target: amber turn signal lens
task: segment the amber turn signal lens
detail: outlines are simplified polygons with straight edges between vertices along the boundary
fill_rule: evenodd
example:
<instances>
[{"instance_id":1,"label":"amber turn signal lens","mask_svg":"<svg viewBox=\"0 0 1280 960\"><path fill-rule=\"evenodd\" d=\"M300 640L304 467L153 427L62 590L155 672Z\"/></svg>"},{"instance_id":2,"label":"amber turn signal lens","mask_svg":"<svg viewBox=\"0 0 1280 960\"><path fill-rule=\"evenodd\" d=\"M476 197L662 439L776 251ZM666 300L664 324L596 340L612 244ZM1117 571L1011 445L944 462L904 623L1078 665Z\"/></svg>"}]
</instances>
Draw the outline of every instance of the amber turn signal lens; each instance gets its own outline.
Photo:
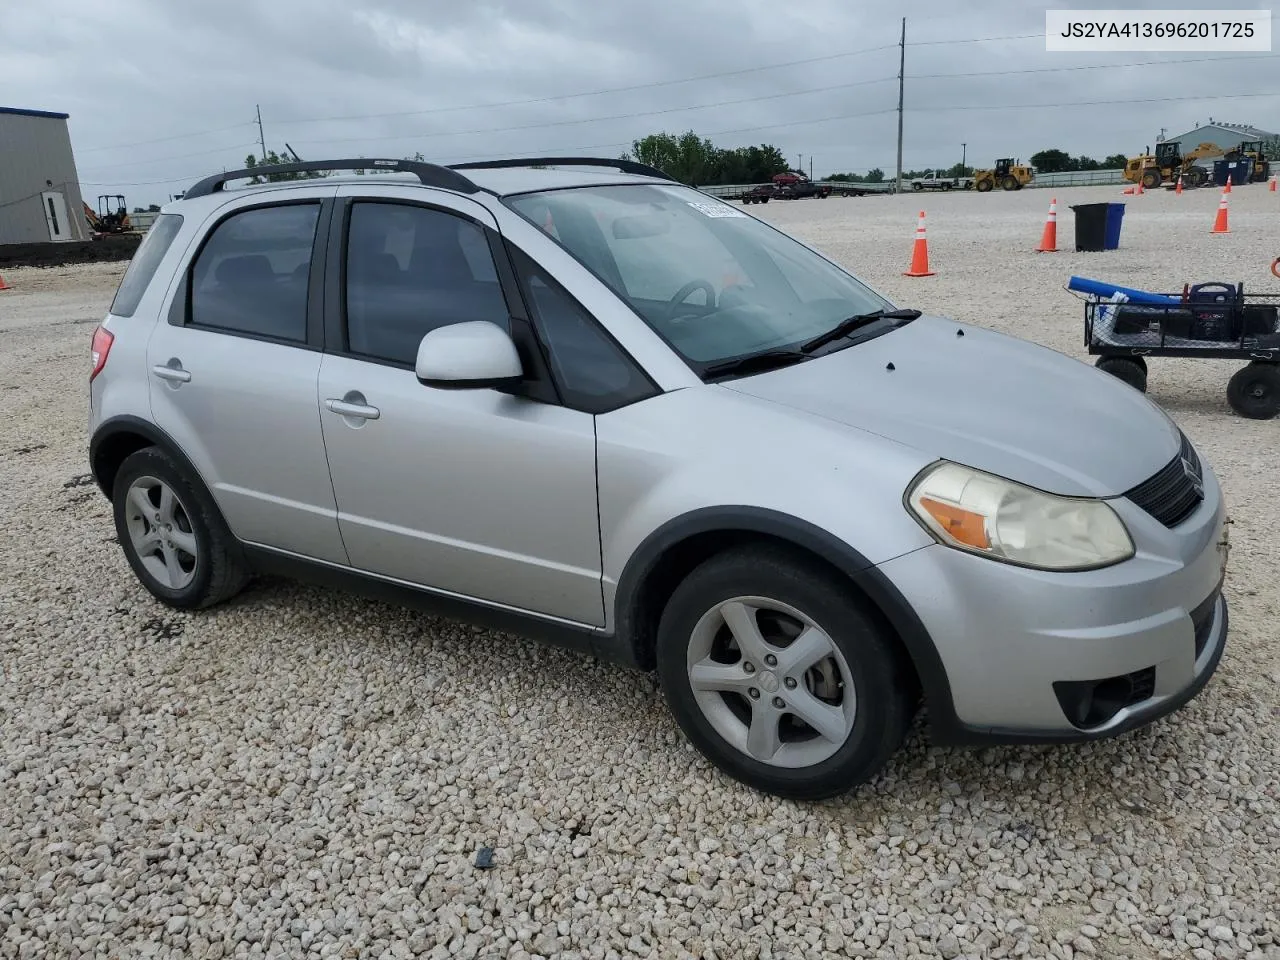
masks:
<instances>
[{"instance_id":1,"label":"amber turn signal lens","mask_svg":"<svg viewBox=\"0 0 1280 960\"><path fill-rule=\"evenodd\" d=\"M928 512L948 535L957 541L973 548L987 550L991 545L986 530L985 518L981 515L928 497L920 497L919 505Z\"/></svg>"}]
</instances>

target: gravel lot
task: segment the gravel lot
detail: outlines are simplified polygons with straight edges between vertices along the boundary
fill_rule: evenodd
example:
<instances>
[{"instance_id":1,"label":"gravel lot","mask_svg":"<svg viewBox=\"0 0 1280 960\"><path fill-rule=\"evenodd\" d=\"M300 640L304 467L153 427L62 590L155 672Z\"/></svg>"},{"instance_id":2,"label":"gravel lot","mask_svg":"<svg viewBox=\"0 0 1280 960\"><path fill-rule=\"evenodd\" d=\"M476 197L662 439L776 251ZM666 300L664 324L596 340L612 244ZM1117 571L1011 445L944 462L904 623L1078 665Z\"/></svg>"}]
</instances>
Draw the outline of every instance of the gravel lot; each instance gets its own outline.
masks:
<instances>
[{"instance_id":1,"label":"gravel lot","mask_svg":"<svg viewBox=\"0 0 1280 960\"><path fill-rule=\"evenodd\" d=\"M684 743L648 677L519 640L291 584L260 583L231 605L190 617L158 606L138 587L114 541L107 504L84 474L89 333L111 299L120 265L3 272L14 291L0 294L0 723L0 957L818 957L1280 958L1280 663L1276 643L1280 596L1275 530L1280 526L1280 423L1238 419L1224 403L1230 362L1153 361L1150 394L1173 414L1220 474L1235 520L1228 588L1234 633L1216 680L1180 714L1116 741L1073 748L931 749L919 731L874 785L839 801L804 806L759 796L718 775ZM999 328L1083 358L1081 305L1062 288L1070 273L1173 289L1185 281L1238 280L1272 291L1280 196L1255 185L1232 192L1232 234L1210 236L1216 190L1129 198L1120 252L1035 255L1049 191L815 200L750 208L848 263L898 301ZM927 208L934 278L904 279L918 207ZM1071 203L1121 199L1118 187L1059 191L1059 246L1073 247ZM474 869L477 849L495 848L495 869Z\"/></svg>"}]
</instances>

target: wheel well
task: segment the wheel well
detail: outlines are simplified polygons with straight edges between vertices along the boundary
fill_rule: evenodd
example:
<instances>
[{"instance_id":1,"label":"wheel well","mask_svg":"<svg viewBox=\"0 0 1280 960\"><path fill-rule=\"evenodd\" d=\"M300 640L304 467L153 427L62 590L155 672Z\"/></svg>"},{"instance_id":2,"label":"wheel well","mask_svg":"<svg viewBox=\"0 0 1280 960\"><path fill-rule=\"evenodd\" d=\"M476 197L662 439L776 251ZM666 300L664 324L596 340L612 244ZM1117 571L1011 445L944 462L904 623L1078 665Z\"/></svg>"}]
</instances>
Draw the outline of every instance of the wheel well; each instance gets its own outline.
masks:
<instances>
[{"instance_id":1,"label":"wheel well","mask_svg":"<svg viewBox=\"0 0 1280 960\"><path fill-rule=\"evenodd\" d=\"M756 531L727 529L703 532L691 535L668 547L647 572L635 593L630 609L625 612L625 622L630 625L630 638L636 663L644 670L653 670L656 665L656 642L659 620L668 600L681 581L703 562L720 553L748 546L775 546L822 567L847 582L851 591L859 595L869 616L894 639L901 654L904 671L919 690L920 677L906 644L885 614L866 592L835 564L819 553L801 546L784 537Z\"/></svg>"},{"instance_id":2,"label":"wheel well","mask_svg":"<svg viewBox=\"0 0 1280 960\"><path fill-rule=\"evenodd\" d=\"M154 440L136 432L121 430L106 436L95 448L91 465L93 475L99 487L109 499L112 495L114 480L123 461L137 450L156 445Z\"/></svg>"}]
</instances>

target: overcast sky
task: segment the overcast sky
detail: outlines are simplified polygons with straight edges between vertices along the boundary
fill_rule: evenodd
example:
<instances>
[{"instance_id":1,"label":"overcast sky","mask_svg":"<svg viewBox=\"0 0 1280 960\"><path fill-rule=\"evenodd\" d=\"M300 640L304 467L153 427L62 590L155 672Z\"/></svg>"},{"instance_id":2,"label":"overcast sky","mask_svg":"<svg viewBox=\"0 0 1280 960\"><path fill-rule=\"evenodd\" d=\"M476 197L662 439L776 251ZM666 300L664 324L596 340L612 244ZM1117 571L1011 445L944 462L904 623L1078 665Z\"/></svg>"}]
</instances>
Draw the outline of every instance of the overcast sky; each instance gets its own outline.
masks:
<instances>
[{"instance_id":1,"label":"overcast sky","mask_svg":"<svg viewBox=\"0 0 1280 960\"><path fill-rule=\"evenodd\" d=\"M896 166L898 20L891 4L835 0L659 0L653 6L610 0L43 0L6 6L0 42L0 105L67 112L85 196L123 192L132 207L161 201L209 172L238 167L259 146L254 106L260 103L268 148L283 152L286 141L304 158L422 154L441 162L556 151L617 156L632 140L652 132L695 130L723 147L769 142L818 175ZM959 162L964 142L971 165L1054 147L1098 157L1141 149L1164 131L1175 136L1212 117L1280 131L1280 54L1162 53L1046 53L1043 35L1045 7L1099 7L1109 3L1022 2L1018 0L916 0L907 6L905 168ZM1238 91L1252 96L1139 103L1155 98L1218 97ZM1202 0L1198 7L1259 6L1257 0L1221 5ZM1217 61L1125 66L1191 58Z\"/></svg>"}]
</instances>

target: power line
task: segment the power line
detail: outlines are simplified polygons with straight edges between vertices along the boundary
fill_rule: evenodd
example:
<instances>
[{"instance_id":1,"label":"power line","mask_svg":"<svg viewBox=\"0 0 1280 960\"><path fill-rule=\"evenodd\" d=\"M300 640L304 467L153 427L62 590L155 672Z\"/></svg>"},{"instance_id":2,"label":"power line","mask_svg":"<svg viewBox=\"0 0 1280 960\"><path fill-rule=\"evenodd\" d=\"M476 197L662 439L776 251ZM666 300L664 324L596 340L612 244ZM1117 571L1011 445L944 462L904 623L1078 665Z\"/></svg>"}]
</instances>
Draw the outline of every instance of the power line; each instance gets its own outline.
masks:
<instances>
[{"instance_id":1,"label":"power line","mask_svg":"<svg viewBox=\"0 0 1280 960\"><path fill-rule=\"evenodd\" d=\"M200 157L256 146L258 141L243 143L178 155L171 155L163 157L149 157L126 163L120 163L102 167L92 167L86 169L92 174L123 168L132 168L142 164L148 164L179 159L188 159L194 157Z\"/></svg>"},{"instance_id":2,"label":"power line","mask_svg":"<svg viewBox=\"0 0 1280 960\"><path fill-rule=\"evenodd\" d=\"M1274 59L1280 59L1280 54L1274 53L1225 57L1209 57L1138 61L1122 63L1106 63L1040 68L935 74L908 74L908 79L949 79L975 77L1064 72L1174 64Z\"/></svg>"},{"instance_id":3,"label":"power line","mask_svg":"<svg viewBox=\"0 0 1280 960\"><path fill-rule=\"evenodd\" d=\"M823 62L899 48L898 42L826 55L671 80L655 81L575 93L487 103L434 108L428 110L299 119L278 121L282 124L294 124L421 116L469 110L528 105L640 90L727 77L737 76L800 65ZM907 46L922 46L1024 39L1043 36L1041 33L1011 36L985 37L913 42Z\"/></svg>"},{"instance_id":4,"label":"power line","mask_svg":"<svg viewBox=\"0 0 1280 960\"><path fill-rule=\"evenodd\" d=\"M310 144L356 142L369 142L404 139L408 137L427 138L509 132L630 119L765 101L784 98L792 98L808 94L829 92L886 82L896 78L884 77L803 90L743 98L704 104L686 105L655 110L605 116L548 121L507 127L498 127L456 131L438 131L410 134L403 133L376 137L348 137L293 141Z\"/></svg>"},{"instance_id":5,"label":"power line","mask_svg":"<svg viewBox=\"0 0 1280 960\"><path fill-rule=\"evenodd\" d=\"M82 154L114 149L123 149L208 135L227 131L253 125L255 121L248 121L220 128L148 140L104 146L85 148L77 148L77 153Z\"/></svg>"}]
</instances>

